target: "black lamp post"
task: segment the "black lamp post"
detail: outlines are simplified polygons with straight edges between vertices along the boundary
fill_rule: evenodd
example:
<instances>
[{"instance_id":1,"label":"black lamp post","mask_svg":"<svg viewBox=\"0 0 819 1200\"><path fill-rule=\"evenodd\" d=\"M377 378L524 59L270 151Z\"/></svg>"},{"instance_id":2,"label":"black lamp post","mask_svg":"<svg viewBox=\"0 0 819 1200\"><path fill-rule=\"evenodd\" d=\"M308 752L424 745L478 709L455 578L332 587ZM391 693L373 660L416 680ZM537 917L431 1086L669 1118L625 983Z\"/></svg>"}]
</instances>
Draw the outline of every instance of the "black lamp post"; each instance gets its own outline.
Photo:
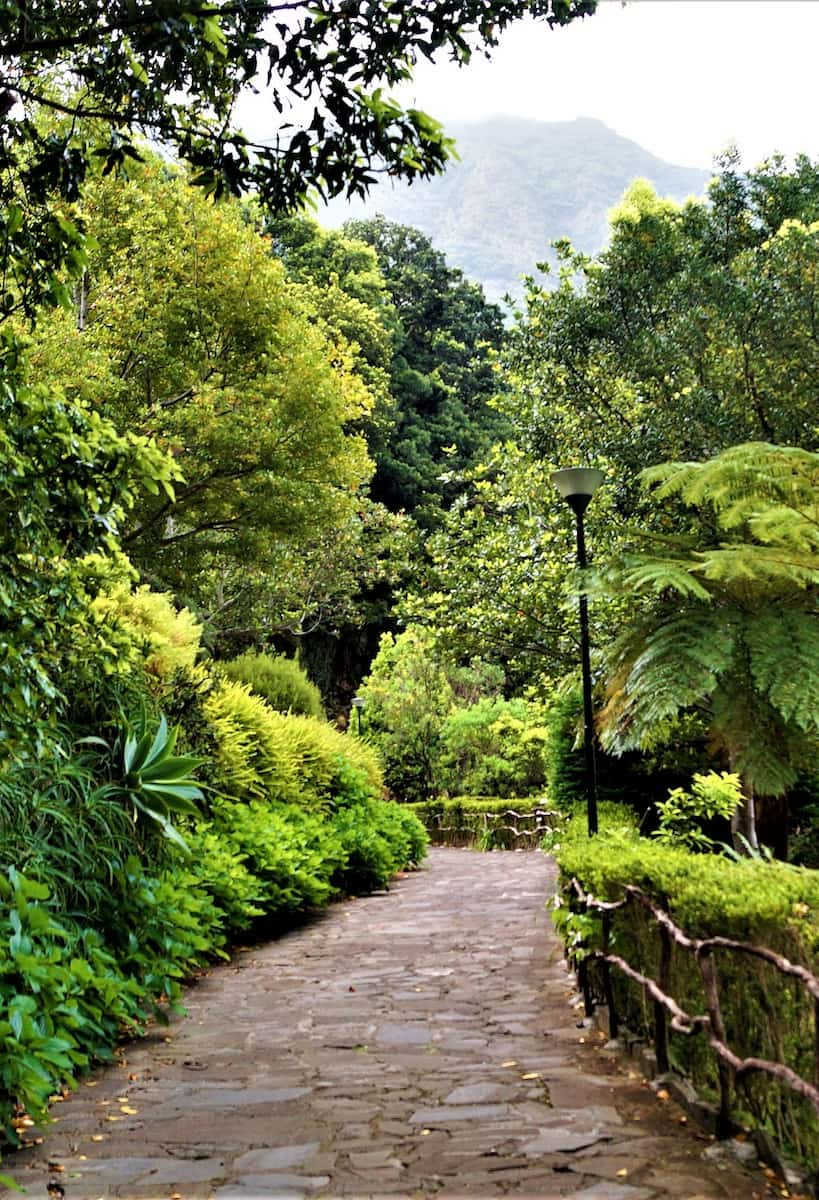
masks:
<instances>
[{"instance_id":1,"label":"black lamp post","mask_svg":"<svg viewBox=\"0 0 819 1200\"><path fill-rule=\"evenodd\" d=\"M356 710L357 716L357 730L358 736L361 736L362 720L361 714L366 702L362 697L356 696L351 700L351 706Z\"/></svg>"},{"instance_id":2,"label":"black lamp post","mask_svg":"<svg viewBox=\"0 0 819 1200\"><path fill-rule=\"evenodd\" d=\"M585 592L581 592L579 598L583 692L584 725L585 777L587 797L588 836L595 835L598 829L596 776L594 746L589 631L587 598ZM570 468L553 471L551 478L561 496L571 506L576 518L577 559L579 568L584 569L587 564L584 522L584 512L604 477L602 472L596 469Z\"/></svg>"}]
</instances>

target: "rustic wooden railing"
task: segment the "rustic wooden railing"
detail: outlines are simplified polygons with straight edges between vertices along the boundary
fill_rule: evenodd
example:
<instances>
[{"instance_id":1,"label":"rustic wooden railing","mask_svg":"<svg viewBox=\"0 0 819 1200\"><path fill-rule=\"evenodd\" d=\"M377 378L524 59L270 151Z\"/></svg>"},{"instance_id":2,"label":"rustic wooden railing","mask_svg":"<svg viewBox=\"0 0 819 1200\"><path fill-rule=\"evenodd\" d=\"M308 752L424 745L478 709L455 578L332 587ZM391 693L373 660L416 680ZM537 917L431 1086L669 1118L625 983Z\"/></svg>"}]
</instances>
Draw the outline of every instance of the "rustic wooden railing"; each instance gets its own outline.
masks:
<instances>
[{"instance_id":1,"label":"rustic wooden railing","mask_svg":"<svg viewBox=\"0 0 819 1200\"><path fill-rule=\"evenodd\" d=\"M819 1119L819 978L808 969L767 948L724 937L693 938L687 935L672 919L666 910L637 886L626 886L622 900L609 902L601 901L586 893L576 877L570 883L571 904L575 911L601 914L601 948L577 956L576 964L587 1015L591 1016L596 1006L588 969L591 961L601 964L600 999L607 1004L611 1037L617 1037L619 1022L609 968L614 967L645 990L653 1003L655 1053L659 1072L669 1072L668 1029L687 1036L702 1032L716 1057L719 1086L718 1136L728 1136L734 1127L732 1116L732 1094L737 1081L759 1072L780 1082L811 1104ZM755 1056L740 1056L727 1042L715 951L727 951L764 961L786 976L798 982L813 1000L813 1080L805 1079L787 1064ZM612 915L630 905L638 905L654 919L660 940L657 980L636 969L620 955L611 952ZM692 953L703 987L707 1012L687 1013L670 993L674 946ZM819 1163L814 1163L811 1185L819 1197Z\"/></svg>"},{"instance_id":2,"label":"rustic wooden railing","mask_svg":"<svg viewBox=\"0 0 819 1200\"><path fill-rule=\"evenodd\" d=\"M539 807L520 812L512 808L499 812L481 811L464 806L462 812L470 821L458 824L446 823L452 819L446 808L425 818L426 827L434 844L464 845L475 843L486 845L494 845L498 848L536 848L546 833L553 828L559 817L554 811Z\"/></svg>"}]
</instances>

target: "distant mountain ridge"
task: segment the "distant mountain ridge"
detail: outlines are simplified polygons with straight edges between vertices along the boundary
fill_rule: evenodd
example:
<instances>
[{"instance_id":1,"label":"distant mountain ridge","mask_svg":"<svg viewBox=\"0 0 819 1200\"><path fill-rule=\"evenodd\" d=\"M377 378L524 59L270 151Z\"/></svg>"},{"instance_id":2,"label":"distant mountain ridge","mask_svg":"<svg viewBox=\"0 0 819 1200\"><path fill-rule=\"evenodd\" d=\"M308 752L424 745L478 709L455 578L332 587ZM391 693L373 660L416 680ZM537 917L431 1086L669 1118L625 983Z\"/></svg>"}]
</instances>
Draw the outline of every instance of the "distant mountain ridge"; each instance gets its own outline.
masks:
<instances>
[{"instance_id":1,"label":"distant mountain ridge","mask_svg":"<svg viewBox=\"0 0 819 1200\"><path fill-rule=\"evenodd\" d=\"M680 200L702 193L712 172L668 164L596 119L582 118L570 122L546 123L510 117L498 117L470 124L447 124L447 132L455 137L461 158L438 178L409 185L377 184L366 201L334 201L317 215L322 225L337 226L350 217L369 217L382 212L388 219L422 229L451 264L482 284L489 298L498 300L506 293L521 295L520 275L535 273L535 263L553 259L548 243L566 237L579 249L592 253L603 248L607 237L607 214L635 177L646 177L660 194Z\"/></svg>"}]
</instances>

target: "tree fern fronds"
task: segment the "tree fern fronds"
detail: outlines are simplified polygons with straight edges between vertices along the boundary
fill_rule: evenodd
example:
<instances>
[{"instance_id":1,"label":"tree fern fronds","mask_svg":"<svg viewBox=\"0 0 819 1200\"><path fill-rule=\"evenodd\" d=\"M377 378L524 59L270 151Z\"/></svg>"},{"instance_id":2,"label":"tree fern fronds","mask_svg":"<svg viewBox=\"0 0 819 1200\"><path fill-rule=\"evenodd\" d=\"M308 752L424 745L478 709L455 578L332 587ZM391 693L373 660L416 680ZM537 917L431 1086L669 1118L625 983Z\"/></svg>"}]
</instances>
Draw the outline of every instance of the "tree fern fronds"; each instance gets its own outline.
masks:
<instances>
[{"instance_id":1,"label":"tree fern fronds","mask_svg":"<svg viewBox=\"0 0 819 1200\"><path fill-rule=\"evenodd\" d=\"M780 593L819 587L819 553L813 556L796 552L789 547L777 546L762 546L746 543L726 544L696 553L696 561L691 570L706 580L734 588L746 583L758 584L761 589L773 589Z\"/></svg>"},{"instance_id":2,"label":"tree fern fronds","mask_svg":"<svg viewBox=\"0 0 819 1200\"><path fill-rule=\"evenodd\" d=\"M745 623L744 638L748 650L750 671L755 686L785 722L793 724L803 731L819 733L819 617L787 608L772 607L751 615Z\"/></svg>"},{"instance_id":3,"label":"tree fern fronds","mask_svg":"<svg viewBox=\"0 0 819 1200\"><path fill-rule=\"evenodd\" d=\"M673 717L681 710L696 704L718 686L721 677L733 662L736 634L731 614L717 614L707 605L689 606L680 613L667 607L663 622L656 623L656 614L628 629L614 645L611 656L612 673L607 690L607 703L601 715L601 729L604 745L616 750L641 746L657 721Z\"/></svg>"},{"instance_id":4,"label":"tree fern fronds","mask_svg":"<svg viewBox=\"0 0 819 1200\"><path fill-rule=\"evenodd\" d=\"M814 764L819 753L819 455L797 448L754 443L733 447L705 463L669 463L643 472L642 481L656 499L676 498L702 513L699 546L692 534L663 541L637 536L626 555L590 575L592 589L637 605L637 614L610 649L607 703L600 715L601 739L615 753L644 745L657 725L683 709L706 708L711 741L727 754L732 769L741 772L747 797L780 794L792 784L801 765Z\"/></svg>"},{"instance_id":5,"label":"tree fern fronds","mask_svg":"<svg viewBox=\"0 0 819 1200\"><path fill-rule=\"evenodd\" d=\"M746 443L732 447L706 462L668 463L649 468L640 475L644 487L654 488L655 498L663 499L678 495L686 505L694 507L707 505L715 511L723 529L737 528L762 511L778 506L815 522L819 516L819 455L797 447L776 446L766 443Z\"/></svg>"},{"instance_id":6,"label":"tree fern fronds","mask_svg":"<svg viewBox=\"0 0 819 1200\"><path fill-rule=\"evenodd\" d=\"M715 692L711 699L712 739L726 751L733 769L752 782L754 791L761 795L773 796L782 795L795 781L798 775L797 764L806 761L816 749L815 743L782 719L781 715L751 686L736 686L738 681L725 679L726 685Z\"/></svg>"},{"instance_id":7,"label":"tree fern fronds","mask_svg":"<svg viewBox=\"0 0 819 1200\"><path fill-rule=\"evenodd\" d=\"M807 554L819 555L819 485L818 483L815 503L811 506L805 505L798 509L794 507L777 504L772 504L763 509L757 507L746 519L750 533L759 542L765 544L778 544L790 546L793 550Z\"/></svg>"}]
</instances>

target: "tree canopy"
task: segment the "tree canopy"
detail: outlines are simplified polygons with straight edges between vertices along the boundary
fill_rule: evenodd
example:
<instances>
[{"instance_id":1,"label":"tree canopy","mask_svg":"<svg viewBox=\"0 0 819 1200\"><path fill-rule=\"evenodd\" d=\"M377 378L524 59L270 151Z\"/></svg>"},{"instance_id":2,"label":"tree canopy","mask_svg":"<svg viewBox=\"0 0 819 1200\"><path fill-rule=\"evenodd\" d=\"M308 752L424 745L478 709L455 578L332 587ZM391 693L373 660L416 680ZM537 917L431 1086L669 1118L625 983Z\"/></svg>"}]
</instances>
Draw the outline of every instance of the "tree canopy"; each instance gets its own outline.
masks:
<instances>
[{"instance_id":1,"label":"tree canopy","mask_svg":"<svg viewBox=\"0 0 819 1200\"><path fill-rule=\"evenodd\" d=\"M122 532L124 546L145 577L211 610L227 574L243 593L257 575L280 565L283 545L291 556L300 548L345 533L372 468L363 439L353 428L373 404L365 385L353 370L348 348L340 335L330 341L304 297L289 285L268 244L234 202L216 206L157 160L150 160L125 180L110 175L87 186L82 211L95 228L95 244L69 310L41 320L29 356L36 379L61 386L72 400L96 405L121 429L149 435L172 456L183 476L173 496L146 496L139 501ZM296 608L306 599L293 594Z\"/></svg>"},{"instance_id":2,"label":"tree canopy","mask_svg":"<svg viewBox=\"0 0 819 1200\"><path fill-rule=\"evenodd\" d=\"M659 198L645 181L635 183L612 213L611 244L594 259L561 244L561 285L553 293L531 286L527 309L513 335L508 360L519 402L513 412L528 446L540 459L559 460L569 447L578 460L613 466L621 501L628 507L631 484L642 466L672 458L704 458L733 443L756 440L816 446L815 400L819 366L815 341L815 310L819 269L819 169L804 157L789 171L780 159L745 174L730 155L710 187L708 202L691 201L682 206Z\"/></svg>"},{"instance_id":3,"label":"tree canopy","mask_svg":"<svg viewBox=\"0 0 819 1200\"><path fill-rule=\"evenodd\" d=\"M378 171L409 180L441 171L453 148L437 120L416 108L402 108L384 91L409 78L416 59L442 53L466 63L475 49L492 47L507 24L526 14L559 26L594 11L596 0L470 0L434 2L302 0L292 2L168 0L160 5L133 0L0 2L0 205L5 211L4 256L28 264L5 299L8 308L23 302L29 313L53 292L52 268L75 266L76 232L53 200L75 201L91 164L99 161L107 171L139 156L138 135L164 146L193 167L195 180L213 194L255 192L266 206L280 212L297 206L309 195L364 194ZM264 92L267 128L255 143L244 134L238 109L243 98ZM40 121L43 111L66 118L58 124Z\"/></svg>"},{"instance_id":4,"label":"tree canopy","mask_svg":"<svg viewBox=\"0 0 819 1200\"><path fill-rule=\"evenodd\" d=\"M384 444L373 448L376 467L372 494L393 510L407 510L423 525L436 524L444 508L457 496L456 473L477 461L506 430L506 420L490 404L501 385L493 364L504 339L501 309L485 300L481 287L465 279L461 271L448 265L444 256L421 231L380 218L346 222L345 235L373 246L395 311L390 379L394 406L394 426Z\"/></svg>"}]
</instances>

